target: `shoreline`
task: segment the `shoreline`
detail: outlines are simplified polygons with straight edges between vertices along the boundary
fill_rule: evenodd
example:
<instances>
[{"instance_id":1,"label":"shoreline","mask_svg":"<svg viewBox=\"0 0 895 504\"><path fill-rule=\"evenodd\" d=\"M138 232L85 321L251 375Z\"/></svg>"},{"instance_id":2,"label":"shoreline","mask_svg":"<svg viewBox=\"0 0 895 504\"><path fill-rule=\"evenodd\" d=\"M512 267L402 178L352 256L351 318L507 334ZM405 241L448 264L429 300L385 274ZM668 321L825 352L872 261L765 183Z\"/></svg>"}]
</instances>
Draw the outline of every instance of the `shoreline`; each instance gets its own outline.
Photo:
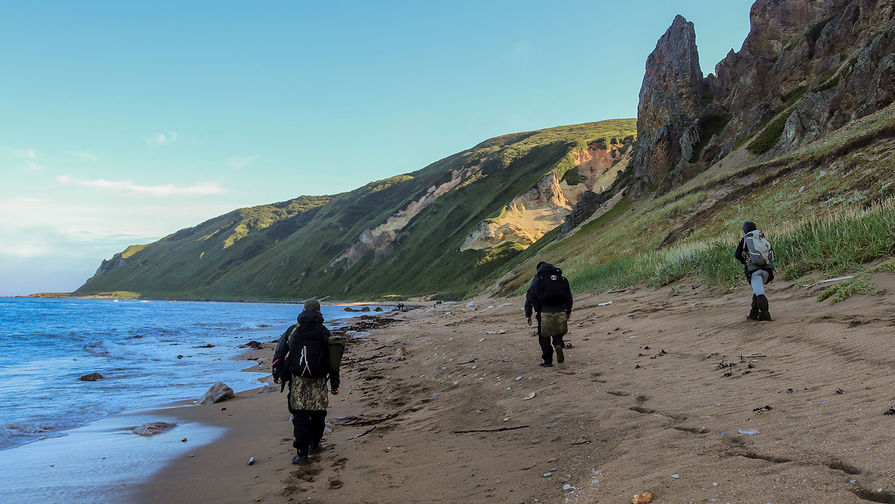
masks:
<instances>
[{"instance_id":1,"label":"shoreline","mask_svg":"<svg viewBox=\"0 0 895 504\"><path fill-rule=\"evenodd\" d=\"M693 285L578 296L570 323L565 364L538 369L539 349L519 310L522 299L478 299L399 314L403 322L371 331L349 349L342 367L342 395L331 398L324 452L309 466L291 466L292 434L284 394L247 391L219 405L179 409L176 414L228 428L222 438L174 461L138 489L137 502L421 502L538 502L557 503L628 502L636 492L652 491L655 502L799 502L895 500L891 416L882 415L893 400L888 371L895 362L895 351L889 343L895 300L895 278L885 274L873 280L889 293L877 296L857 296L842 303L816 302L819 287L808 288L777 281L768 288L774 323L745 321L748 304L747 286L728 291ZM405 360L393 359L403 345Z\"/></svg>"}]
</instances>

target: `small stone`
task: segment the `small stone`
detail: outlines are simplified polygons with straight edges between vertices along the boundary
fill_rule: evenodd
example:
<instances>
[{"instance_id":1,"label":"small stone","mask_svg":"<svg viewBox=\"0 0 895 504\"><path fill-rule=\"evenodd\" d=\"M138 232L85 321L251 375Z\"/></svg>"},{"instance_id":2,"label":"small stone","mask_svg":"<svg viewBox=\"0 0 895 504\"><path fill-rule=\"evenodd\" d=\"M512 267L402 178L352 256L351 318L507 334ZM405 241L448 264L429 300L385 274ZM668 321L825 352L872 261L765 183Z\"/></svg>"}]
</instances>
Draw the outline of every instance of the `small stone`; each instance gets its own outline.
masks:
<instances>
[{"instance_id":1,"label":"small stone","mask_svg":"<svg viewBox=\"0 0 895 504\"><path fill-rule=\"evenodd\" d=\"M521 376L517 376L515 379L515 381L519 381L522 380L523 377Z\"/></svg>"},{"instance_id":2,"label":"small stone","mask_svg":"<svg viewBox=\"0 0 895 504\"><path fill-rule=\"evenodd\" d=\"M251 456L247 463L247 465L253 465L255 462L255 458Z\"/></svg>"},{"instance_id":3,"label":"small stone","mask_svg":"<svg viewBox=\"0 0 895 504\"><path fill-rule=\"evenodd\" d=\"M178 424L160 421L156 422L147 423L132 429L135 434L142 436L152 436L174 428Z\"/></svg>"},{"instance_id":4,"label":"small stone","mask_svg":"<svg viewBox=\"0 0 895 504\"><path fill-rule=\"evenodd\" d=\"M538 439L535 439L531 440L532 445L533 444L537 444L540 443L540 440Z\"/></svg>"},{"instance_id":5,"label":"small stone","mask_svg":"<svg viewBox=\"0 0 895 504\"><path fill-rule=\"evenodd\" d=\"M639 493L635 495L632 501L632 504L649 504L652 500L652 495L649 491L645 491Z\"/></svg>"},{"instance_id":6,"label":"small stone","mask_svg":"<svg viewBox=\"0 0 895 504\"><path fill-rule=\"evenodd\" d=\"M545 478L548 478L552 476L552 472L547 472L543 474L544 479Z\"/></svg>"},{"instance_id":7,"label":"small stone","mask_svg":"<svg viewBox=\"0 0 895 504\"><path fill-rule=\"evenodd\" d=\"M890 416L895 415L895 408L890 408L884 412L884 415L886 415Z\"/></svg>"},{"instance_id":8,"label":"small stone","mask_svg":"<svg viewBox=\"0 0 895 504\"><path fill-rule=\"evenodd\" d=\"M563 491L568 491L572 490L573 487L568 483L567 483L562 486Z\"/></svg>"},{"instance_id":9,"label":"small stone","mask_svg":"<svg viewBox=\"0 0 895 504\"><path fill-rule=\"evenodd\" d=\"M189 440L186 437L181 440L182 443L185 443Z\"/></svg>"},{"instance_id":10,"label":"small stone","mask_svg":"<svg viewBox=\"0 0 895 504\"><path fill-rule=\"evenodd\" d=\"M679 479L680 477L681 476L677 474L673 474L670 476L674 479Z\"/></svg>"}]
</instances>

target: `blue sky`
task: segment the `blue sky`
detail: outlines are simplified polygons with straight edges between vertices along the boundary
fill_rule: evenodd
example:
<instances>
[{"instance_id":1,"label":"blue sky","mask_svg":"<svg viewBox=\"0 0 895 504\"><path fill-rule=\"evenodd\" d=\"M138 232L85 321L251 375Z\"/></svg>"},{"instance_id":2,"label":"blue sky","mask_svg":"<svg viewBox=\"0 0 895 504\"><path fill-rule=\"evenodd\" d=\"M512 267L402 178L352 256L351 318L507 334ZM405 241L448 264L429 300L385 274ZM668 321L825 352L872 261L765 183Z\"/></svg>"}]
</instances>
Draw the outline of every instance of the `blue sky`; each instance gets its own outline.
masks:
<instances>
[{"instance_id":1,"label":"blue sky","mask_svg":"<svg viewBox=\"0 0 895 504\"><path fill-rule=\"evenodd\" d=\"M498 1L460 2L6 2L0 9L0 111L0 295L73 290L94 272L100 262L132 243L145 243L236 208L285 200L303 194L326 194L350 190L369 181L411 171L498 134L635 115L646 58L677 13L695 23L702 70L707 74L730 49L739 50L748 29L749 0L612 2L592 0L559 2Z\"/></svg>"}]
</instances>

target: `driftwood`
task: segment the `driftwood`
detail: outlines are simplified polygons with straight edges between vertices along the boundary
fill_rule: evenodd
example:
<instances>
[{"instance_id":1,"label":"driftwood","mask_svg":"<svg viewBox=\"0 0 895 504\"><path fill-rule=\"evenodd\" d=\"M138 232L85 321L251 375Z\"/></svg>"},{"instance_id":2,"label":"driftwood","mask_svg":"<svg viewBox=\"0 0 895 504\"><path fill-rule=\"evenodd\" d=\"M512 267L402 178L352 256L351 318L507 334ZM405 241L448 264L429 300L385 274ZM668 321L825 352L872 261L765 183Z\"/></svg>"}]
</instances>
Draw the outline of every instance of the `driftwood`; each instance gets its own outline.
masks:
<instances>
[{"instance_id":1,"label":"driftwood","mask_svg":"<svg viewBox=\"0 0 895 504\"><path fill-rule=\"evenodd\" d=\"M373 426L359 434L358 434L347 439L351 440L359 438L368 434L374 431L377 427Z\"/></svg>"},{"instance_id":2,"label":"driftwood","mask_svg":"<svg viewBox=\"0 0 895 504\"><path fill-rule=\"evenodd\" d=\"M489 429L478 429L464 430L452 431L456 434L475 433L483 433L498 432L515 430L519 429L528 428L528 425L521 425L523 426L505 427Z\"/></svg>"},{"instance_id":3,"label":"driftwood","mask_svg":"<svg viewBox=\"0 0 895 504\"><path fill-rule=\"evenodd\" d=\"M848 276L845 276L834 278L819 281L812 284L803 285L804 288L813 287L819 285L847 280L854 278L853 274Z\"/></svg>"},{"instance_id":4,"label":"driftwood","mask_svg":"<svg viewBox=\"0 0 895 504\"><path fill-rule=\"evenodd\" d=\"M347 416L331 418L329 421L332 425L349 426L360 426L373 425L393 418L397 416L397 413L391 413L379 417Z\"/></svg>"}]
</instances>

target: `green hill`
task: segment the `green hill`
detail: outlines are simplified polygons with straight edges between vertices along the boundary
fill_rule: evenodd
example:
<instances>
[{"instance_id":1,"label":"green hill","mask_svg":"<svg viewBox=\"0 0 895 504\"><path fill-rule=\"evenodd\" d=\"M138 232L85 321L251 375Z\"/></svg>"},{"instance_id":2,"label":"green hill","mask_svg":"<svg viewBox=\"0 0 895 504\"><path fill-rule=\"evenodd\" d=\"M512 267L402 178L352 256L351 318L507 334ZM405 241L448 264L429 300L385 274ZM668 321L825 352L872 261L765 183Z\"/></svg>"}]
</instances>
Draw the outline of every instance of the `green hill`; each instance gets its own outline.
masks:
<instances>
[{"instance_id":1,"label":"green hill","mask_svg":"<svg viewBox=\"0 0 895 504\"><path fill-rule=\"evenodd\" d=\"M166 297L204 299L298 299L313 295L350 299L392 296L436 295L443 298L463 296L501 265L519 253L524 246L511 242L485 249L459 250L474 228L490 218L500 217L508 204L555 174L557 181L579 166L582 152L599 152L621 161L634 140L635 120L622 119L499 136L411 173L373 182L353 191L330 196L304 196L284 202L236 210L146 245L132 246L102 264L97 273L75 292L77 296L112 291L131 291L145 297ZM577 180L580 191L586 182Z\"/></svg>"}]
</instances>

